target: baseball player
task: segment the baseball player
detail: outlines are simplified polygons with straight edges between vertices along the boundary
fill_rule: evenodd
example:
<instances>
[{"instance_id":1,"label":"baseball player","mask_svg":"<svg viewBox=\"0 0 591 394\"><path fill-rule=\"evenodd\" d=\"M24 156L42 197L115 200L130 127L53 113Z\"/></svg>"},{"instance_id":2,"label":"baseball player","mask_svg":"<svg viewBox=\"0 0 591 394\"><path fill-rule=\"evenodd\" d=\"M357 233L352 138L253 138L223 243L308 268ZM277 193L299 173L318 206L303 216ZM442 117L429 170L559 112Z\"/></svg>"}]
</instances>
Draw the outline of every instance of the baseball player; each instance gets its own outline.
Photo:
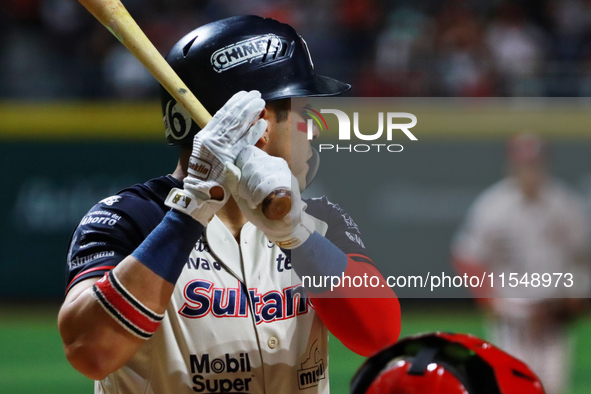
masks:
<instances>
[{"instance_id":1,"label":"baseball player","mask_svg":"<svg viewBox=\"0 0 591 394\"><path fill-rule=\"evenodd\" d=\"M583 199L576 193L561 182L547 175L548 145L539 137L529 132L515 135L508 143L507 152L510 175L483 192L473 204L455 240L452 251L455 264L460 272L481 275L484 271L495 274L494 287L475 293L492 317L492 341L503 349L526 362L542 379L548 393L566 393L570 372L570 346L566 323L585 309L585 302L578 297L588 297L584 284L588 279L587 259L589 240L589 220ZM551 276L551 286L542 286L542 281L526 283L534 278L533 274ZM517 286L509 284L510 275L518 279ZM505 274L504 288L498 276ZM561 273L562 281L555 282Z\"/></svg>"},{"instance_id":2,"label":"baseball player","mask_svg":"<svg viewBox=\"0 0 591 394\"><path fill-rule=\"evenodd\" d=\"M471 335L436 332L408 337L372 356L358 370L351 382L351 394L546 394L539 379L527 365L491 344Z\"/></svg>"},{"instance_id":3,"label":"baseball player","mask_svg":"<svg viewBox=\"0 0 591 394\"><path fill-rule=\"evenodd\" d=\"M288 25L255 16L241 16L210 23L186 35L173 48L166 59L214 117L200 132L185 110L164 92L162 104L168 144L180 146L180 158L175 172L126 189L97 203L82 219L69 241L67 293L58 320L66 356L75 369L95 380L95 393L329 393L328 329L352 350L366 356L398 340L401 309L391 289L381 287L366 298L355 298L354 289L303 288L301 276L376 275L382 279L363 246L346 236L346 232L359 236L359 230L347 213L324 197L303 201L299 194L314 175L308 173L317 158L305 134L290 125L305 121L300 113L290 108L289 97L338 95L351 86L315 73L305 41ZM292 189L292 207L287 219L269 221L261 212L260 203L276 188Z\"/></svg>"}]
</instances>

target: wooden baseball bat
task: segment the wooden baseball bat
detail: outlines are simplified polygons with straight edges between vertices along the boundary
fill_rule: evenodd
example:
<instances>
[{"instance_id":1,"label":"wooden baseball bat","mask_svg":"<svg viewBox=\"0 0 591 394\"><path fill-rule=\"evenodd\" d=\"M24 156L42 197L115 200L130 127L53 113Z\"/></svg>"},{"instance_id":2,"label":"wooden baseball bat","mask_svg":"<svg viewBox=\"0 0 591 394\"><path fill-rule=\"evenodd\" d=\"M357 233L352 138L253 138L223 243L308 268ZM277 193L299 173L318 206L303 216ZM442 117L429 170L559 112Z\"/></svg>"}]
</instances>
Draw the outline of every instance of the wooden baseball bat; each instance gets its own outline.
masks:
<instances>
[{"instance_id":1,"label":"wooden baseball bat","mask_svg":"<svg viewBox=\"0 0 591 394\"><path fill-rule=\"evenodd\" d=\"M203 129L212 117L166 61L140 28L123 5L119 0L78 0L82 5L116 37L150 72L171 95L177 101L186 109L198 125ZM291 192L283 189L275 191L265 198L262 204L262 211L269 220L278 220L288 214L291 208Z\"/></svg>"}]
</instances>

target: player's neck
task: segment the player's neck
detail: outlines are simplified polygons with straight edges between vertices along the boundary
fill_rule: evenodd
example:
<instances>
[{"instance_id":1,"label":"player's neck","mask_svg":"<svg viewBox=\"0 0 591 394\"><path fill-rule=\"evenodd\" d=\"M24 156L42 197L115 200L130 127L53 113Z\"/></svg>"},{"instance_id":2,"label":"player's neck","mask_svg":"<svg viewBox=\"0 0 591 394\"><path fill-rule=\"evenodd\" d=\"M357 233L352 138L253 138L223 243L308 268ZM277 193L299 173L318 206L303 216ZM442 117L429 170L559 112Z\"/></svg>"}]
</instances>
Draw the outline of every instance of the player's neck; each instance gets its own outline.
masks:
<instances>
[{"instance_id":1,"label":"player's neck","mask_svg":"<svg viewBox=\"0 0 591 394\"><path fill-rule=\"evenodd\" d=\"M219 218L238 241L239 241L240 231L244 225L248 220L244 216L241 211L238 205L235 201L231 195L228 201L216 214Z\"/></svg>"}]
</instances>

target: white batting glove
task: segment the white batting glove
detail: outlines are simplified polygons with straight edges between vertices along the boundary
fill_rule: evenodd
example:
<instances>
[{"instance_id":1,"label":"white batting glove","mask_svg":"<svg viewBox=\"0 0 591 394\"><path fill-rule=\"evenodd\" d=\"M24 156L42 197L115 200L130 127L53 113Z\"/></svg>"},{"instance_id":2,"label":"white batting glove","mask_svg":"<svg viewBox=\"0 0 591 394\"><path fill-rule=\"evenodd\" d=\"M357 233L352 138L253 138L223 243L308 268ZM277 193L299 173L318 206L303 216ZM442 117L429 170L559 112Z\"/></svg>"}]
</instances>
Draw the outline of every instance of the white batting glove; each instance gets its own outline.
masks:
<instances>
[{"instance_id":1,"label":"white batting glove","mask_svg":"<svg viewBox=\"0 0 591 394\"><path fill-rule=\"evenodd\" d=\"M297 180L291 172L286 161L281 158L271 156L260 149L253 146L246 146L239 155L235 165L229 162L226 163L226 183L245 217L266 235L268 239L280 247L286 249L293 249L303 244L314 231L315 227L311 216L305 212L306 204L302 201ZM266 197L276 189L284 189L291 190L292 207L289 214L282 219L272 220L266 218L261 209L261 204Z\"/></svg>"},{"instance_id":2,"label":"white batting glove","mask_svg":"<svg viewBox=\"0 0 591 394\"><path fill-rule=\"evenodd\" d=\"M265 102L261 97L260 92L255 90L248 92L242 91L234 95L214 116L204 129L197 134L194 139L192 154L189 160L188 176L184 180L184 189L173 188L164 203L168 206L189 214L204 225L208 223L216 212L227 202L231 193L224 184L224 162L235 162L237 156L246 146L254 145L264 133L267 127L267 122L263 119L259 119L253 126L252 123L265 107ZM224 191L224 196L222 200L215 200L211 198L210 189L216 186L222 187Z\"/></svg>"}]
</instances>

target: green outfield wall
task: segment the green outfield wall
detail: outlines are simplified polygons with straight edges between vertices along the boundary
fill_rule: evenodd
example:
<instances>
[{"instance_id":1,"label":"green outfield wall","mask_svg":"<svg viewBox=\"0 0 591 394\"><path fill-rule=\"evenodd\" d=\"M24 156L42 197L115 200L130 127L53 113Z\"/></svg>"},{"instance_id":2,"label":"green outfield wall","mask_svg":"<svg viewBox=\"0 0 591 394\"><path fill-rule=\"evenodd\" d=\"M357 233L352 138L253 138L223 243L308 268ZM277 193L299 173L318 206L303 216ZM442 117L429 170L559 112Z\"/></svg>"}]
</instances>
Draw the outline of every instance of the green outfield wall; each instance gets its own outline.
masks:
<instances>
[{"instance_id":1,"label":"green outfield wall","mask_svg":"<svg viewBox=\"0 0 591 394\"><path fill-rule=\"evenodd\" d=\"M408 275L419 271L450 271L449 244L469 204L483 189L504 175L504 144L509 135L525 128L541 132L552 142L552 167L554 173L580 191L591 203L591 105L585 101L535 99L528 102L498 99L475 103L459 99L401 102L400 110L414 113L419 121L413 130L419 141L398 140L405 147L401 153L356 153L345 150L320 152L321 164L317 179L306 193L310 196L324 194L351 214L359 226L370 255L386 275ZM166 146L158 103L121 104L117 103L0 103L0 218L0 299L60 299L65 285L66 249L71 232L85 212L97 201L115 193L122 187L173 171L176 163L177 149ZM327 133L316 143L343 143ZM452 289L448 295L454 297L468 294ZM403 296L418 296L410 291Z\"/></svg>"}]
</instances>

